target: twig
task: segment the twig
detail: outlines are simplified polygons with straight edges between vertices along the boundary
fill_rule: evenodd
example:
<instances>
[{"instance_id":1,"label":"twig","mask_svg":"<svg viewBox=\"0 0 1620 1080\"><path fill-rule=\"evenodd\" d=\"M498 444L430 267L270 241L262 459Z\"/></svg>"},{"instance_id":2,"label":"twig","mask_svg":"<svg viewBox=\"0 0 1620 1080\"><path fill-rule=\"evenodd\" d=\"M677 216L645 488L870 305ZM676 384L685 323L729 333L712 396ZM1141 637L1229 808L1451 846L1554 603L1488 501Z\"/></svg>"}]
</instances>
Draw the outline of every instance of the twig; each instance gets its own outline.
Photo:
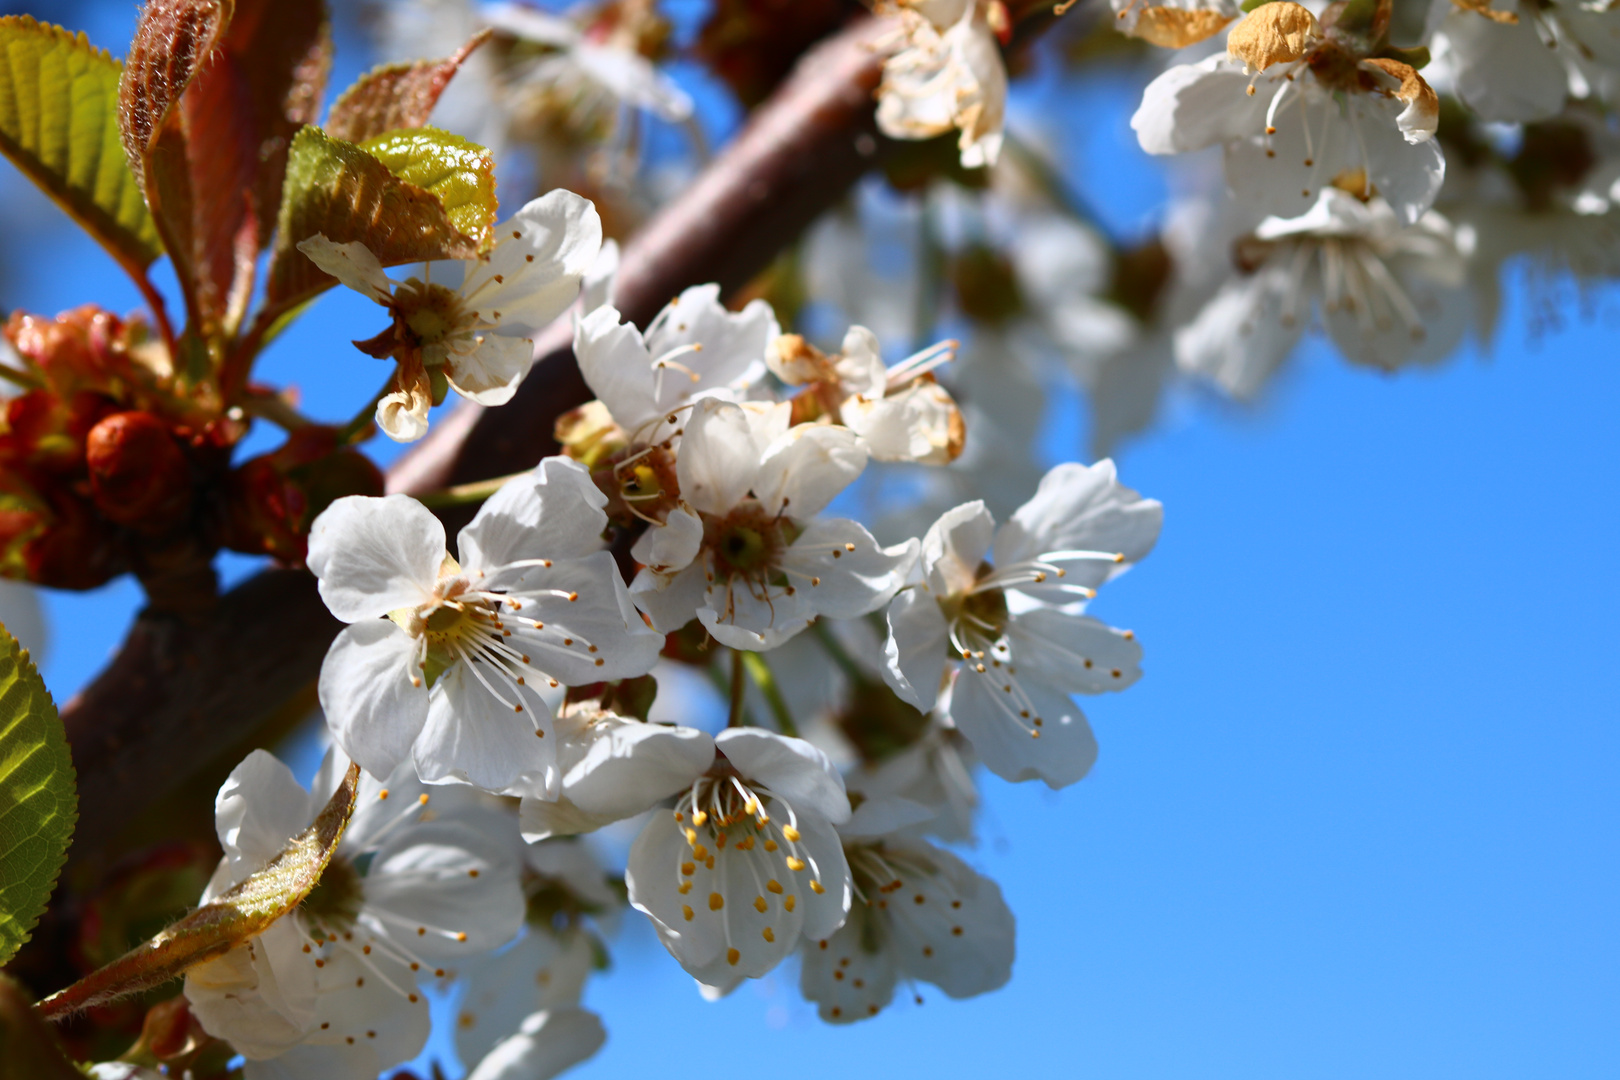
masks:
<instances>
[{"instance_id":1,"label":"twig","mask_svg":"<svg viewBox=\"0 0 1620 1080\"><path fill-rule=\"evenodd\" d=\"M798 731L790 710L767 662L762 654L746 651L738 653L751 679L758 685L770 708L781 734L792 737L798 737Z\"/></svg>"}]
</instances>

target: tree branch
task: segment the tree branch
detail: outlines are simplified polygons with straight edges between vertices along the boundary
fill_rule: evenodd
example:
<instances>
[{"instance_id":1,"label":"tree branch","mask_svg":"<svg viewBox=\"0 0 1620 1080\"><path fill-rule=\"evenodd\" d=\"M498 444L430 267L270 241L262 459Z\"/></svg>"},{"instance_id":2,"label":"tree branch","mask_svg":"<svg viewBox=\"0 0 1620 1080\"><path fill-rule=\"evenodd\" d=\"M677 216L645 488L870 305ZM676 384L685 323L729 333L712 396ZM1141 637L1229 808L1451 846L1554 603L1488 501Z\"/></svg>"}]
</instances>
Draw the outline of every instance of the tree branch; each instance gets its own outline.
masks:
<instances>
[{"instance_id":1,"label":"tree branch","mask_svg":"<svg viewBox=\"0 0 1620 1080\"><path fill-rule=\"evenodd\" d=\"M72 860L93 873L123 828L166 794L209 769L227 770L235 763L216 760L312 685L339 623L327 613L307 572L270 569L229 591L211 612L188 620L142 612L114 661L62 711L79 777L81 811ZM654 217L626 249L615 288L615 302L627 319L643 325L684 286L715 280L729 293L748 282L878 161L889 145L874 127L872 99L882 64L873 47L887 25L868 18L807 52L795 73L753 116L745 129L688 190ZM572 359L567 321L552 327L536 341L537 364L510 404L494 411L464 404L443 420L388 473L389 491L420 492L524 469L558 448L551 437L555 418L591 397Z\"/></svg>"}]
</instances>

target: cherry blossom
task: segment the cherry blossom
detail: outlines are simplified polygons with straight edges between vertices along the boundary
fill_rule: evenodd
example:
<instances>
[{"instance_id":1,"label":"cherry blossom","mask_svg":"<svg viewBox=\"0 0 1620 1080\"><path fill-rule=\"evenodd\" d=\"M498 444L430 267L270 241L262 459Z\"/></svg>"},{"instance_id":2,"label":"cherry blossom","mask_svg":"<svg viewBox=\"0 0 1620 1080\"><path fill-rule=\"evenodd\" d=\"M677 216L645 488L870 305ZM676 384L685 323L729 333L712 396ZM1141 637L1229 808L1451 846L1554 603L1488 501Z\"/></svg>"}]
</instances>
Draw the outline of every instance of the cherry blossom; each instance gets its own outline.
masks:
<instances>
[{"instance_id":1,"label":"cherry blossom","mask_svg":"<svg viewBox=\"0 0 1620 1080\"><path fill-rule=\"evenodd\" d=\"M1444 176L1445 160L1434 136L1439 120L1438 96L1408 63L1367 52L1364 41L1331 25L1324 29L1307 9L1288 0L1278 0L1259 6L1232 27L1227 53L1169 68L1149 85L1131 122L1143 149L1152 154L1177 154L1224 144L1226 176L1233 194L1278 215L1293 217L1340 177L1359 176L1367 190L1382 195L1403 223L1411 224L1433 204Z\"/></svg>"},{"instance_id":2,"label":"cherry blossom","mask_svg":"<svg viewBox=\"0 0 1620 1080\"><path fill-rule=\"evenodd\" d=\"M383 432L396 441L413 442L427 432L429 406L442 402L448 388L484 406L508 402L532 363L532 334L560 315L578 297L581 280L597 256L602 240L601 221L590 201L560 188L531 202L495 228L495 246L479 260L427 263L420 276L397 281L388 277L374 254L362 242L334 243L321 233L300 243L299 248L325 272L388 309L393 321L385 331L356 345L373 356L394 358L398 365L392 389L380 398L375 419Z\"/></svg>"},{"instance_id":3,"label":"cherry blossom","mask_svg":"<svg viewBox=\"0 0 1620 1080\"><path fill-rule=\"evenodd\" d=\"M583 377L619 429L627 446L639 448L663 441L679 426L679 412L694 399L718 395L732 397L763 376L766 345L780 332L771 306L757 299L733 314L720 302L718 284L691 286L663 308L643 333L626 323L616 308L604 303L580 319L575 331L575 352Z\"/></svg>"},{"instance_id":4,"label":"cherry blossom","mask_svg":"<svg viewBox=\"0 0 1620 1080\"><path fill-rule=\"evenodd\" d=\"M929 810L897 798L863 803L841 830L857 896L844 925L834 935L802 944L801 990L826 1022L847 1023L877 1015L891 999L899 980L933 983L952 998L972 997L998 988L1010 978L1015 948L1014 919L995 883L973 871L955 855L903 832L928 816Z\"/></svg>"},{"instance_id":5,"label":"cherry blossom","mask_svg":"<svg viewBox=\"0 0 1620 1080\"><path fill-rule=\"evenodd\" d=\"M605 499L582 466L563 458L548 458L533 472L508 481L458 536L459 560L446 553L443 525L422 505L405 496L340 498L319 517L312 528L308 563L333 614L351 624L334 642L323 665L319 693L334 739L372 775L385 775L409 757L428 783L458 780L499 792L524 779L555 791L557 750L547 696L561 687L644 674L653 664L661 639L643 624L602 541Z\"/></svg>"},{"instance_id":6,"label":"cherry blossom","mask_svg":"<svg viewBox=\"0 0 1620 1080\"><path fill-rule=\"evenodd\" d=\"M726 993L746 978L764 975L793 950L801 936L818 940L841 926L851 901L851 876L834 826L848 820L850 811L842 781L823 752L806 742L751 728L730 728L715 738L720 755L712 769L680 797L672 811L655 813L633 844L625 877L631 904L651 919L661 941L680 964L711 993Z\"/></svg>"},{"instance_id":7,"label":"cherry blossom","mask_svg":"<svg viewBox=\"0 0 1620 1080\"><path fill-rule=\"evenodd\" d=\"M709 399L696 403L686 424L677 462L681 506L638 539L632 554L645 566L630 586L636 602L659 632L674 632L696 616L716 639L734 648L765 650L783 643L819 615L850 619L880 608L900 586L916 554L915 540L885 549L856 521L814 517L866 467L867 450L848 428L811 424L789 427L789 404L747 406Z\"/></svg>"},{"instance_id":8,"label":"cherry blossom","mask_svg":"<svg viewBox=\"0 0 1620 1080\"><path fill-rule=\"evenodd\" d=\"M857 324L846 332L839 354L828 356L796 334L776 337L765 357L771 372L788 385L803 388L793 400L796 423L824 417L835 419L861 436L874 459L882 461L909 461L927 464L947 464L961 455L966 434L961 412L949 393L931 376L934 369L952 359L957 344L953 341L940 342L891 367L884 366L879 341L873 332Z\"/></svg>"},{"instance_id":9,"label":"cherry blossom","mask_svg":"<svg viewBox=\"0 0 1620 1080\"><path fill-rule=\"evenodd\" d=\"M291 913L223 956L194 967L187 974L185 992L193 1013L211 1035L228 1040L246 1058L249 1080L313 1075L365 1080L419 1052L427 1036L427 1010L417 979L508 942L522 925L523 903L516 864L507 845L459 817L454 799L443 813L406 763L384 780L362 776L355 811L316 889ZM233 771L216 800L216 827L225 856L203 896L204 904L264 865L312 821L336 788L350 762L336 750L329 752L311 790L306 791L278 759L256 750Z\"/></svg>"},{"instance_id":10,"label":"cherry blossom","mask_svg":"<svg viewBox=\"0 0 1620 1080\"><path fill-rule=\"evenodd\" d=\"M1011 28L1002 0L898 0L902 40L901 48L885 62L877 112L879 127L892 138L925 140L954 129L960 131L959 148L964 169L994 165L1001 151L1008 76L998 48L998 35Z\"/></svg>"},{"instance_id":11,"label":"cherry blossom","mask_svg":"<svg viewBox=\"0 0 1620 1080\"><path fill-rule=\"evenodd\" d=\"M1465 279L1466 244L1442 215L1430 210L1413 226L1402 226L1386 203L1377 199L1365 202L1348 192L1329 187L1308 213L1294 219L1269 218L1236 245L1238 272L1176 336L1177 359L1185 369L1211 377L1236 397L1252 398L1298 344L1318 308L1331 338L1351 361L1386 370L1442 359L1454 350L1466 329L1471 306Z\"/></svg>"},{"instance_id":12,"label":"cherry blossom","mask_svg":"<svg viewBox=\"0 0 1620 1080\"><path fill-rule=\"evenodd\" d=\"M922 544L923 582L899 594L889 609L885 677L900 696L924 711L933 708L949 664L955 671L949 714L991 772L1011 781L1040 778L1054 789L1080 780L1095 761L1096 745L1085 718L1069 696L1124 689L1139 677L1140 648L1134 637L1077 612L1097 588L1146 555L1156 540L1163 514L1160 505L1119 484L1111 460L1093 466L1061 465L1046 474L1035 496L998 529L982 502L967 503L947 512L929 531Z\"/></svg>"}]
</instances>

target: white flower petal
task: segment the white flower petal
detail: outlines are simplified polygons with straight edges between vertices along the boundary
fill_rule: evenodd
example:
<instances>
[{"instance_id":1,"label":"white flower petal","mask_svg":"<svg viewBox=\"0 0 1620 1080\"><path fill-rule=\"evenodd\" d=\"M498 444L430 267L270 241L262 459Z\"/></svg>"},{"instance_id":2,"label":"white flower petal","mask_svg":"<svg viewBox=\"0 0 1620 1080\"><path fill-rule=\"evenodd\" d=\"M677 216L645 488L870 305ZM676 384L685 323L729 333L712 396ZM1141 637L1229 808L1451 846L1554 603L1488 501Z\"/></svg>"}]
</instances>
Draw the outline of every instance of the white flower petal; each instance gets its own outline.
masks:
<instances>
[{"instance_id":1,"label":"white flower petal","mask_svg":"<svg viewBox=\"0 0 1620 1080\"><path fill-rule=\"evenodd\" d=\"M1121 554L1125 558L1118 563L1105 559L1071 559L1057 560L1066 571L1063 579L1049 574L1044 585L1028 584L1017 587L1033 596L1058 595L1061 585L1099 586L1148 554L1156 542L1162 524L1163 506L1118 483L1114 462L1107 458L1089 467L1065 462L1046 473L1037 491L996 533L992 559L997 568L1052 552L1078 550Z\"/></svg>"},{"instance_id":2,"label":"white flower petal","mask_svg":"<svg viewBox=\"0 0 1620 1080\"><path fill-rule=\"evenodd\" d=\"M467 1080L548 1080L593 1056L606 1041L606 1032L599 1018L590 1011L575 1007L559 1007L535 1013L525 1019L518 1031L495 1046L469 1073Z\"/></svg>"},{"instance_id":3,"label":"white flower petal","mask_svg":"<svg viewBox=\"0 0 1620 1080\"><path fill-rule=\"evenodd\" d=\"M739 503L753 486L769 442L761 438L758 424L739 404L705 399L696 404L685 427L677 462L677 475L683 500L696 511L723 516Z\"/></svg>"},{"instance_id":4,"label":"white flower petal","mask_svg":"<svg viewBox=\"0 0 1620 1080\"><path fill-rule=\"evenodd\" d=\"M472 521L458 534L458 551L463 569L492 571L508 563L537 559L564 560L601 551L604 544L602 535L608 524L605 512L606 498L590 479L589 471L573 460L556 456L543 459L533 472L513 478L482 505Z\"/></svg>"},{"instance_id":5,"label":"white flower petal","mask_svg":"<svg viewBox=\"0 0 1620 1080\"><path fill-rule=\"evenodd\" d=\"M933 708L940 688L950 647L949 626L934 595L922 588L913 588L900 593L891 604L886 615L889 633L885 646L884 680L903 700L925 712Z\"/></svg>"},{"instance_id":6,"label":"white flower petal","mask_svg":"<svg viewBox=\"0 0 1620 1080\"><path fill-rule=\"evenodd\" d=\"M445 555L444 528L429 510L407 495L393 495L382 498L347 496L336 500L316 518L311 528L306 563L319 580L319 594L336 617L350 623L379 617L401 607L414 607L431 594Z\"/></svg>"},{"instance_id":7,"label":"white flower petal","mask_svg":"<svg viewBox=\"0 0 1620 1080\"><path fill-rule=\"evenodd\" d=\"M756 462L756 471L749 486L768 513L784 512L796 519L805 520L819 513L840 493L862 473L870 454L856 433L844 427L824 425L800 425L769 445L762 459Z\"/></svg>"},{"instance_id":8,"label":"white flower petal","mask_svg":"<svg viewBox=\"0 0 1620 1080\"><path fill-rule=\"evenodd\" d=\"M678 507L668 513L663 526L651 526L636 540L631 552L633 558L656 574L669 575L684 569L697 557L703 538L703 527L701 519L683 508Z\"/></svg>"},{"instance_id":9,"label":"white flower petal","mask_svg":"<svg viewBox=\"0 0 1620 1080\"><path fill-rule=\"evenodd\" d=\"M981 501L976 500L948 510L931 526L923 538L920 551L923 572L931 589L940 597L966 592L977 579L979 569L989 552L994 534L994 519Z\"/></svg>"},{"instance_id":10,"label":"white flower petal","mask_svg":"<svg viewBox=\"0 0 1620 1080\"><path fill-rule=\"evenodd\" d=\"M610 304L594 307L575 326L574 349L581 375L595 396L607 407L615 422L630 432L639 432L662 417L651 372L652 359L636 326L621 321L620 313Z\"/></svg>"},{"instance_id":11,"label":"white flower petal","mask_svg":"<svg viewBox=\"0 0 1620 1080\"><path fill-rule=\"evenodd\" d=\"M783 552L778 565L798 587L798 592L810 611L840 619L853 619L876 610L889 601L905 581L917 559L918 542L914 540L883 549L863 526L849 519L818 519L810 521L796 540Z\"/></svg>"},{"instance_id":12,"label":"white flower petal","mask_svg":"<svg viewBox=\"0 0 1620 1080\"><path fill-rule=\"evenodd\" d=\"M1122 690L1139 680L1142 648L1135 638L1089 617L1073 615L1048 608L1036 608L1013 617L1007 629L1011 663L1022 676L1067 693L1097 693Z\"/></svg>"},{"instance_id":13,"label":"white flower petal","mask_svg":"<svg viewBox=\"0 0 1620 1080\"><path fill-rule=\"evenodd\" d=\"M1097 759L1097 745L1084 715L1067 696L1029 679L1014 680L1000 668L981 675L965 664L959 670L952 694L951 717L987 767L995 774L1010 782L1039 778L1055 789L1083 779ZM1039 731L1039 738L1032 737L1031 730ZM1038 728L1033 726L1036 719L1043 721Z\"/></svg>"},{"instance_id":14,"label":"white flower petal","mask_svg":"<svg viewBox=\"0 0 1620 1080\"><path fill-rule=\"evenodd\" d=\"M530 568L511 592L534 598L522 608L525 615L545 625L543 630L512 624L508 644L519 646L531 657L532 665L568 685L583 685L598 681L635 677L649 672L663 643L661 634L648 628L637 612L611 553L604 551L580 558L558 561L551 566Z\"/></svg>"},{"instance_id":15,"label":"white flower petal","mask_svg":"<svg viewBox=\"0 0 1620 1080\"><path fill-rule=\"evenodd\" d=\"M428 821L409 829L398 829L376 853L364 880L365 920L375 919L376 928L425 960L447 963L466 960L509 943L521 929L526 906L515 863L500 838L485 836L458 821ZM417 927L430 927L427 934L417 934Z\"/></svg>"},{"instance_id":16,"label":"white flower petal","mask_svg":"<svg viewBox=\"0 0 1620 1080\"><path fill-rule=\"evenodd\" d=\"M586 752L571 763L563 778L564 793L580 810L616 821L640 813L670 795L688 787L714 763L714 741L707 733L691 728L666 726L633 721L604 721L593 726L583 737Z\"/></svg>"},{"instance_id":17,"label":"white flower petal","mask_svg":"<svg viewBox=\"0 0 1620 1080\"><path fill-rule=\"evenodd\" d=\"M1222 55L1214 55L1196 64L1173 66L1153 80L1144 91L1142 103L1130 121L1143 150L1151 154L1178 154L1261 133L1264 128L1268 99L1246 93L1249 82L1240 65Z\"/></svg>"},{"instance_id":18,"label":"white flower petal","mask_svg":"<svg viewBox=\"0 0 1620 1080\"><path fill-rule=\"evenodd\" d=\"M592 202L565 189L555 189L525 205L513 216L495 227L496 243L485 259L469 264L460 292L484 323L505 328L540 330L560 315L577 299L584 274L593 266L601 245L603 226Z\"/></svg>"},{"instance_id":19,"label":"white flower petal","mask_svg":"<svg viewBox=\"0 0 1620 1080\"><path fill-rule=\"evenodd\" d=\"M496 699L462 661L452 665L436 680L424 724L411 752L421 779L429 784L457 780L491 791L505 791L526 776L540 775L554 759L553 739L536 737L537 722L549 727L549 716L534 714L540 706L534 694L525 698L523 714Z\"/></svg>"},{"instance_id":20,"label":"white flower petal","mask_svg":"<svg viewBox=\"0 0 1620 1080\"><path fill-rule=\"evenodd\" d=\"M533 343L530 339L490 333L483 336L481 341L469 352L452 356L448 365L449 384L458 394L481 405L498 406L509 402L533 363Z\"/></svg>"},{"instance_id":21,"label":"white flower petal","mask_svg":"<svg viewBox=\"0 0 1620 1080\"><path fill-rule=\"evenodd\" d=\"M672 576L660 575L649 569L641 570L630 587L630 594L637 607L647 615L656 631L663 634L673 633L691 621L704 604L707 587L705 562L693 563Z\"/></svg>"},{"instance_id":22,"label":"white flower petal","mask_svg":"<svg viewBox=\"0 0 1620 1080\"><path fill-rule=\"evenodd\" d=\"M857 900L843 926L826 939L807 939L802 947L800 988L804 998L817 1004L819 1017L827 1023L849 1023L873 1017L891 1002L899 976L894 947L886 940L889 935L888 921L883 913Z\"/></svg>"},{"instance_id":23,"label":"white flower petal","mask_svg":"<svg viewBox=\"0 0 1620 1080\"><path fill-rule=\"evenodd\" d=\"M850 810L842 779L821 750L808 742L755 728L727 728L715 737L715 744L744 776L763 785L791 804L801 813L807 810L836 824L848 821Z\"/></svg>"},{"instance_id":24,"label":"white flower petal","mask_svg":"<svg viewBox=\"0 0 1620 1080\"><path fill-rule=\"evenodd\" d=\"M316 235L298 243L297 247L324 272L337 278L341 283L381 304L390 303L392 284L376 256L362 242L334 243L323 234Z\"/></svg>"},{"instance_id":25,"label":"white flower petal","mask_svg":"<svg viewBox=\"0 0 1620 1080\"><path fill-rule=\"evenodd\" d=\"M595 961L589 935L575 928L555 934L549 927L530 927L512 948L474 960L459 969L466 982L458 1014L455 1037L457 1051L463 1061L479 1061L499 1041L517 1031L526 1018L537 1010L577 1006Z\"/></svg>"},{"instance_id":26,"label":"white flower petal","mask_svg":"<svg viewBox=\"0 0 1620 1080\"><path fill-rule=\"evenodd\" d=\"M908 874L890 907L893 948L904 973L937 986L952 998L966 998L997 989L1009 980L1015 951L1015 922L996 883L976 873L956 856L924 841L891 841L898 854L935 867L932 874Z\"/></svg>"},{"instance_id":27,"label":"white flower petal","mask_svg":"<svg viewBox=\"0 0 1620 1080\"><path fill-rule=\"evenodd\" d=\"M261 749L252 751L230 774L215 799L216 833L227 858L232 885L261 868L282 851L289 840L311 825L318 808L287 766L269 752Z\"/></svg>"},{"instance_id":28,"label":"white flower petal","mask_svg":"<svg viewBox=\"0 0 1620 1080\"><path fill-rule=\"evenodd\" d=\"M374 777L386 777L408 756L429 714L429 692L425 686L412 686L411 676L418 676L416 641L389 620L375 620L353 624L338 635L323 662L319 683L319 699L334 740L349 757Z\"/></svg>"}]
</instances>

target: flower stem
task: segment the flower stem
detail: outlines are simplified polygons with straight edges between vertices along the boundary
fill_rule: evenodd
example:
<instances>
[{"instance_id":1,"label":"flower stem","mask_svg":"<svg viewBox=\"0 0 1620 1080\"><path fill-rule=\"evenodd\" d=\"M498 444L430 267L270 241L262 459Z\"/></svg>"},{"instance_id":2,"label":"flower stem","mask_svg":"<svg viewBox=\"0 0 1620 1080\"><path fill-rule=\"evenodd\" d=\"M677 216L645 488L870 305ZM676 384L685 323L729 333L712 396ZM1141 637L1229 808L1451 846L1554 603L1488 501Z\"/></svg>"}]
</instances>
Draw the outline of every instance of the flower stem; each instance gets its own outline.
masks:
<instances>
[{"instance_id":1,"label":"flower stem","mask_svg":"<svg viewBox=\"0 0 1620 1080\"><path fill-rule=\"evenodd\" d=\"M417 500L429 508L439 508L480 503L491 497L507 482L528 472L522 472L449 487L416 496Z\"/></svg>"},{"instance_id":2,"label":"flower stem","mask_svg":"<svg viewBox=\"0 0 1620 1080\"><path fill-rule=\"evenodd\" d=\"M727 727L746 726L743 706L744 700L744 654L741 650L733 650L729 689L729 710Z\"/></svg>"},{"instance_id":3,"label":"flower stem","mask_svg":"<svg viewBox=\"0 0 1620 1080\"><path fill-rule=\"evenodd\" d=\"M742 662L749 675L762 692L771 710L780 733L790 737L798 737L799 733L789 708L767 662L761 654L753 652L739 652Z\"/></svg>"}]
</instances>

